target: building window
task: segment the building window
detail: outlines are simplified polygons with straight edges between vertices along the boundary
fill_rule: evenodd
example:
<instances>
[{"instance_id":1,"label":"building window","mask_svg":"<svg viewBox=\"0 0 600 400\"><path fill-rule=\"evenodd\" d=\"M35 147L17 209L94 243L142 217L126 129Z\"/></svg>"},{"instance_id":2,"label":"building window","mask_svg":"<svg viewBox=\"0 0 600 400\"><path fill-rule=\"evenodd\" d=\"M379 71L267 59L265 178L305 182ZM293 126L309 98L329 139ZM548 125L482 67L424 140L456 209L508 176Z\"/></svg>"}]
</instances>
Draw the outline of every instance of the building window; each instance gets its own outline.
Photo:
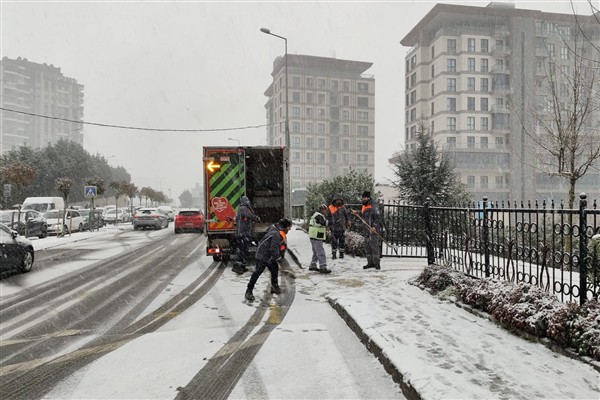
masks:
<instances>
[{"instance_id":1,"label":"building window","mask_svg":"<svg viewBox=\"0 0 600 400\"><path fill-rule=\"evenodd\" d=\"M474 188L475 186L475 176L470 175L468 176L467 177L467 187L470 188Z\"/></svg>"},{"instance_id":2,"label":"building window","mask_svg":"<svg viewBox=\"0 0 600 400\"><path fill-rule=\"evenodd\" d=\"M501 189L504 188L504 176L496 176L495 179L495 186L497 189Z\"/></svg>"},{"instance_id":3,"label":"building window","mask_svg":"<svg viewBox=\"0 0 600 400\"><path fill-rule=\"evenodd\" d=\"M435 56L435 46L431 46L431 59L433 60Z\"/></svg>"},{"instance_id":4,"label":"building window","mask_svg":"<svg viewBox=\"0 0 600 400\"><path fill-rule=\"evenodd\" d=\"M453 54L451 53L456 53L456 40L454 39L447 39L447 52Z\"/></svg>"},{"instance_id":5,"label":"building window","mask_svg":"<svg viewBox=\"0 0 600 400\"><path fill-rule=\"evenodd\" d=\"M296 76L293 76L292 79L292 87L296 87L297 88L301 86L301 78Z\"/></svg>"},{"instance_id":6,"label":"building window","mask_svg":"<svg viewBox=\"0 0 600 400\"><path fill-rule=\"evenodd\" d=\"M475 97L468 97L467 100L467 110L472 111L476 110L475 109Z\"/></svg>"},{"instance_id":7,"label":"building window","mask_svg":"<svg viewBox=\"0 0 600 400\"><path fill-rule=\"evenodd\" d=\"M432 117L435 113L435 103L433 102L431 102L431 115Z\"/></svg>"},{"instance_id":8,"label":"building window","mask_svg":"<svg viewBox=\"0 0 600 400\"><path fill-rule=\"evenodd\" d=\"M301 123L299 122L294 121L293 123L292 121L292 132L295 133L300 133L300 131Z\"/></svg>"},{"instance_id":9,"label":"building window","mask_svg":"<svg viewBox=\"0 0 600 400\"><path fill-rule=\"evenodd\" d=\"M318 89L325 89L326 85L325 87L325 80L323 79L318 79Z\"/></svg>"},{"instance_id":10,"label":"building window","mask_svg":"<svg viewBox=\"0 0 600 400\"><path fill-rule=\"evenodd\" d=\"M313 78L309 77L307 77L306 80L306 87L308 88L312 88L314 83L313 82Z\"/></svg>"},{"instance_id":11,"label":"building window","mask_svg":"<svg viewBox=\"0 0 600 400\"><path fill-rule=\"evenodd\" d=\"M362 137L367 137L368 135L368 126L360 125L358 125L357 128L357 136Z\"/></svg>"},{"instance_id":12,"label":"building window","mask_svg":"<svg viewBox=\"0 0 600 400\"><path fill-rule=\"evenodd\" d=\"M415 84L416 86L416 72L414 73L410 76L410 80L411 86L412 88Z\"/></svg>"},{"instance_id":13,"label":"building window","mask_svg":"<svg viewBox=\"0 0 600 400\"><path fill-rule=\"evenodd\" d=\"M475 71L476 67L476 62L475 58L468 58L468 71Z\"/></svg>"},{"instance_id":14,"label":"building window","mask_svg":"<svg viewBox=\"0 0 600 400\"><path fill-rule=\"evenodd\" d=\"M432 134L435 133L435 121L431 121L431 132Z\"/></svg>"},{"instance_id":15,"label":"building window","mask_svg":"<svg viewBox=\"0 0 600 400\"><path fill-rule=\"evenodd\" d=\"M488 111L488 98L482 97L480 100L480 110L483 111Z\"/></svg>"},{"instance_id":16,"label":"building window","mask_svg":"<svg viewBox=\"0 0 600 400\"><path fill-rule=\"evenodd\" d=\"M481 117L480 120L480 128L482 131L486 131L489 129L488 124L488 117Z\"/></svg>"},{"instance_id":17,"label":"building window","mask_svg":"<svg viewBox=\"0 0 600 400\"><path fill-rule=\"evenodd\" d=\"M297 118L300 117L300 107L295 106L293 107L292 108L292 116Z\"/></svg>"},{"instance_id":18,"label":"building window","mask_svg":"<svg viewBox=\"0 0 600 400\"><path fill-rule=\"evenodd\" d=\"M467 79L467 90L471 91L475 91L475 78L470 77L468 78Z\"/></svg>"},{"instance_id":19,"label":"building window","mask_svg":"<svg viewBox=\"0 0 600 400\"><path fill-rule=\"evenodd\" d=\"M480 91L483 92L488 92L488 78L481 78L480 81Z\"/></svg>"},{"instance_id":20,"label":"building window","mask_svg":"<svg viewBox=\"0 0 600 400\"><path fill-rule=\"evenodd\" d=\"M306 122L305 127L306 133L313 133L313 123L311 122Z\"/></svg>"},{"instance_id":21,"label":"building window","mask_svg":"<svg viewBox=\"0 0 600 400\"><path fill-rule=\"evenodd\" d=\"M309 118L313 118L313 108L311 107L307 107L306 110L306 117Z\"/></svg>"},{"instance_id":22,"label":"building window","mask_svg":"<svg viewBox=\"0 0 600 400\"><path fill-rule=\"evenodd\" d=\"M350 97L348 96L343 96L343 106L349 106L350 101Z\"/></svg>"},{"instance_id":23,"label":"building window","mask_svg":"<svg viewBox=\"0 0 600 400\"><path fill-rule=\"evenodd\" d=\"M343 150L349 150L350 147L349 144L350 143L348 139L344 139L343 142Z\"/></svg>"},{"instance_id":24,"label":"building window","mask_svg":"<svg viewBox=\"0 0 600 400\"><path fill-rule=\"evenodd\" d=\"M563 60L567 60L569 59L568 48L566 47L561 47L560 50L560 59Z\"/></svg>"},{"instance_id":25,"label":"building window","mask_svg":"<svg viewBox=\"0 0 600 400\"><path fill-rule=\"evenodd\" d=\"M456 137L447 137L447 148L456 148Z\"/></svg>"},{"instance_id":26,"label":"building window","mask_svg":"<svg viewBox=\"0 0 600 400\"><path fill-rule=\"evenodd\" d=\"M360 93L368 93L368 83L366 82L358 82L357 85L357 91Z\"/></svg>"},{"instance_id":27,"label":"building window","mask_svg":"<svg viewBox=\"0 0 600 400\"><path fill-rule=\"evenodd\" d=\"M336 91L340 90L339 89L339 82L336 80L332 80L331 83L331 90Z\"/></svg>"},{"instance_id":28,"label":"building window","mask_svg":"<svg viewBox=\"0 0 600 400\"><path fill-rule=\"evenodd\" d=\"M318 129L317 133L322 134L326 133L325 132L325 124L323 123L319 123L318 125Z\"/></svg>"},{"instance_id":29,"label":"building window","mask_svg":"<svg viewBox=\"0 0 600 400\"><path fill-rule=\"evenodd\" d=\"M475 130L475 117L467 117L467 129L471 131Z\"/></svg>"},{"instance_id":30,"label":"building window","mask_svg":"<svg viewBox=\"0 0 600 400\"><path fill-rule=\"evenodd\" d=\"M318 167L317 170L317 177L320 178L324 178L325 176L325 167Z\"/></svg>"},{"instance_id":31,"label":"building window","mask_svg":"<svg viewBox=\"0 0 600 400\"><path fill-rule=\"evenodd\" d=\"M368 97L363 97L359 96L358 98L357 96L357 106L360 107L364 108L368 108Z\"/></svg>"},{"instance_id":32,"label":"building window","mask_svg":"<svg viewBox=\"0 0 600 400\"><path fill-rule=\"evenodd\" d=\"M488 176L481 176L480 179L480 188L484 189L488 188Z\"/></svg>"},{"instance_id":33,"label":"building window","mask_svg":"<svg viewBox=\"0 0 600 400\"><path fill-rule=\"evenodd\" d=\"M343 81L343 90L347 92L350 91L350 82L348 81Z\"/></svg>"},{"instance_id":34,"label":"building window","mask_svg":"<svg viewBox=\"0 0 600 400\"><path fill-rule=\"evenodd\" d=\"M487 53L489 50L488 51L488 46L489 44L488 39L481 39L480 43L481 49L479 50L483 53Z\"/></svg>"},{"instance_id":35,"label":"building window","mask_svg":"<svg viewBox=\"0 0 600 400\"><path fill-rule=\"evenodd\" d=\"M414 69L416 66L416 55L413 55L411 58L411 69Z\"/></svg>"},{"instance_id":36,"label":"building window","mask_svg":"<svg viewBox=\"0 0 600 400\"><path fill-rule=\"evenodd\" d=\"M319 93L317 97L318 98L317 103L320 105L324 105L325 103L325 94Z\"/></svg>"},{"instance_id":37,"label":"building window","mask_svg":"<svg viewBox=\"0 0 600 400\"><path fill-rule=\"evenodd\" d=\"M447 59L447 71L450 72L456 72L456 59L452 58L448 58L450 59Z\"/></svg>"},{"instance_id":38,"label":"building window","mask_svg":"<svg viewBox=\"0 0 600 400\"><path fill-rule=\"evenodd\" d=\"M342 119L345 120L349 120L349 110L343 110L342 113Z\"/></svg>"},{"instance_id":39,"label":"building window","mask_svg":"<svg viewBox=\"0 0 600 400\"><path fill-rule=\"evenodd\" d=\"M547 49L549 56L554 57L555 55L555 45L551 43L547 45Z\"/></svg>"},{"instance_id":40,"label":"building window","mask_svg":"<svg viewBox=\"0 0 600 400\"><path fill-rule=\"evenodd\" d=\"M504 138L502 137L496 137L495 140L495 145L496 149L504 149Z\"/></svg>"},{"instance_id":41,"label":"building window","mask_svg":"<svg viewBox=\"0 0 600 400\"><path fill-rule=\"evenodd\" d=\"M292 176L295 177L299 177L300 175L300 167L293 167L292 170Z\"/></svg>"},{"instance_id":42,"label":"building window","mask_svg":"<svg viewBox=\"0 0 600 400\"><path fill-rule=\"evenodd\" d=\"M410 110L410 122L412 122L416 120L416 108L414 108Z\"/></svg>"},{"instance_id":43,"label":"building window","mask_svg":"<svg viewBox=\"0 0 600 400\"><path fill-rule=\"evenodd\" d=\"M456 98L450 97L448 97L447 100L447 111L456 111Z\"/></svg>"},{"instance_id":44,"label":"building window","mask_svg":"<svg viewBox=\"0 0 600 400\"><path fill-rule=\"evenodd\" d=\"M454 78L447 78L447 91L452 92L456 92L456 79Z\"/></svg>"},{"instance_id":45,"label":"building window","mask_svg":"<svg viewBox=\"0 0 600 400\"><path fill-rule=\"evenodd\" d=\"M471 149L475 148L475 137L473 136L468 136L467 139L467 148Z\"/></svg>"},{"instance_id":46,"label":"building window","mask_svg":"<svg viewBox=\"0 0 600 400\"><path fill-rule=\"evenodd\" d=\"M313 176L313 167L309 166L307 166L305 170L307 179L308 178L312 178ZM307 156L307 160L308 162L308 158ZM308 154L307 155L308 157ZM312 160L312 157L311 158Z\"/></svg>"},{"instance_id":47,"label":"building window","mask_svg":"<svg viewBox=\"0 0 600 400\"><path fill-rule=\"evenodd\" d=\"M325 138L318 138L317 140L317 144L319 149L324 149L325 147Z\"/></svg>"},{"instance_id":48,"label":"building window","mask_svg":"<svg viewBox=\"0 0 600 400\"><path fill-rule=\"evenodd\" d=\"M416 101L416 90L415 90L410 93L410 98L411 104L415 103Z\"/></svg>"},{"instance_id":49,"label":"building window","mask_svg":"<svg viewBox=\"0 0 600 400\"><path fill-rule=\"evenodd\" d=\"M488 72L489 68L489 66L488 59L482 58L480 64L481 68L481 72Z\"/></svg>"},{"instance_id":50,"label":"building window","mask_svg":"<svg viewBox=\"0 0 600 400\"><path fill-rule=\"evenodd\" d=\"M344 124L343 127L343 135L348 136L350 133L350 126L346 124Z\"/></svg>"},{"instance_id":51,"label":"building window","mask_svg":"<svg viewBox=\"0 0 600 400\"><path fill-rule=\"evenodd\" d=\"M480 147L483 149L487 149L488 147L488 138L486 137L481 137L480 140Z\"/></svg>"},{"instance_id":52,"label":"building window","mask_svg":"<svg viewBox=\"0 0 600 400\"><path fill-rule=\"evenodd\" d=\"M435 87L434 84L431 84L431 96L434 96L435 91Z\"/></svg>"},{"instance_id":53,"label":"building window","mask_svg":"<svg viewBox=\"0 0 600 400\"><path fill-rule=\"evenodd\" d=\"M410 127L410 139L414 139L416 136L416 125L415 127L414 125Z\"/></svg>"},{"instance_id":54,"label":"building window","mask_svg":"<svg viewBox=\"0 0 600 400\"><path fill-rule=\"evenodd\" d=\"M296 136L292 137L292 143L293 147L299 147L300 145L300 138Z\"/></svg>"},{"instance_id":55,"label":"building window","mask_svg":"<svg viewBox=\"0 0 600 400\"><path fill-rule=\"evenodd\" d=\"M308 148L312 148L313 146L313 138L311 137L306 137L305 140L305 147ZM308 157L307 155L307 159L308 161Z\"/></svg>"},{"instance_id":56,"label":"building window","mask_svg":"<svg viewBox=\"0 0 600 400\"><path fill-rule=\"evenodd\" d=\"M361 139L357 140L357 150L362 151L367 151L368 149L368 140L363 140L365 139L359 140Z\"/></svg>"},{"instance_id":57,"label":"building window","mask_svg":"<svg viewBox=\"0 0 600 400\"><path fill-rule=\"evenodd\" d=\"M348 153L344 153L343 156L343 164L349 164L349 155Z\"/></svg>"},{"instance_id":58,"label":"building window","mask_svg":"<svg viewBox=\"0 0 600 400\"><path fill-rule=\"evenodd\" d=\"M368 155L358 154L357 155L357 164L362 165L367 165L368 163Z\"/></svg>"},{"instance_id":59,"label":"building window","mask_svg":"<svg viewBox=\"0 0 600 400\"><path fill-rule=\"evenodd\" d=\"M300 161L300 152L294 151L292 154L292 160L298 162L296 161Z\"/></svg>"},{"instance_id":60,"label":"building window","mask_svg":"<svg viewBox=\"0 0 600 400\"><path fill-rule=\"evenodd\" d=\"M431 66L431 77L432 79L435 75L435 66L433 63Z\"/></svg>"},{"instance_id":61,"label":"building window","mask_svg":"<svg viewBox=\"0 0 600 400\"><path fill-rule=\"evenodd\" d=\"M477 51L475 49L476 44L475 46L476 41L475 38L468 38L468 43L467 41L468 47L468 52L473 52Z\"/></svg>"},{"instance_id":62,"label":"building window","mask_svg":"<svg viewBox=\"0 0 600 400\"><path fill-rule=\"evenodd\" d=\"M360 121L368 121L368 112L366 111L357 111L357 120Z\"/></svg>"},{"instance_id":63,"label":"building window","mask_svg":"<svg viewBox=\"0 0 600 400\"><path fill-rule=\"evenodd\" d=\"M325 118L325 109L323 108L317 108L317 117L322 119Z\"/></svg>"},{"instance_id":64,"label":"building window","mask_svg":"<svg viewBox=\"0 0 600 400\"><path fill-rule=\"evenodd\" d=\"M313 97L313 93L306 93L306 103L309 104L313 104L314 100Z\"/></svg>"},{"instance_id":65,"label":"building window","mask_svg":"<svg viewBox=\"0 0 600 400\"><path fill-rule=\"evenodd\" d=\"M448 117L447 120L447 129L450 131L456 131L456 118L454 117Z\"/></svg>"}]
</instances>

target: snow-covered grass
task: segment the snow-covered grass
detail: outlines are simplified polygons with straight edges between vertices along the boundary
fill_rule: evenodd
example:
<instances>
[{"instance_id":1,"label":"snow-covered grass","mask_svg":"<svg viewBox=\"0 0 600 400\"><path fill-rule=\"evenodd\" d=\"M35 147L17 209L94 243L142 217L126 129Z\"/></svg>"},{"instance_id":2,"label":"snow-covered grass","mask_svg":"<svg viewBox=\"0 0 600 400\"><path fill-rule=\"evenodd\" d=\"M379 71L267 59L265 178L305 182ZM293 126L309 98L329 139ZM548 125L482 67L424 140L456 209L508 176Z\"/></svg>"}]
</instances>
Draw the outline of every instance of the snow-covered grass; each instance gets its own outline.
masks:
<instances>
[{"instance_id":1,"label":"snow-covered grass","mask_svg":"<svg viewBox=\"0 0 600 400\"><path fill-rule=\"evenodd\" d=\"M435 295L453 300L457 299L475 308L488 313L505 328L512 329L542 338L548 338L561 347L571 349L584 356L588 356L600 361L600 304L596 298L586 302L583 306L573 303L562 303L554 296L535 286L524 283L516 284L504 281L498 281L473 278L445 267L432 265L427 267L414 281L419 286L428 290Z\"/></svg>"}]
</instances>

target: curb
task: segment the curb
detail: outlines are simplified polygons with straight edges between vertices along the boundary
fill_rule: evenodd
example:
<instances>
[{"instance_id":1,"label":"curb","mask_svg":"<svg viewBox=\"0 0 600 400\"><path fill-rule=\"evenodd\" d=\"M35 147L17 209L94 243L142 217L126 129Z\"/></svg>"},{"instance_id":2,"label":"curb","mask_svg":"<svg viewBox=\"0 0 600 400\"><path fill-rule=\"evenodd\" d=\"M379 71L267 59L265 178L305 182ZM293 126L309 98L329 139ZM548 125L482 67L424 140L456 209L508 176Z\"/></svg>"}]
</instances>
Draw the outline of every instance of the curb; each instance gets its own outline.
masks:
<instances>
[{"instance_id":1,"label":"curb","mask_svg":"<svg viewBox=\"0 0 600 400\"><path fill-rule=\"evenodd\" d=\"M421 396L411 384L405 381L404 376L395 366L391 360L387 356L381 347L376 342L372 341L368 335L364 333L360 326L346 311L337 301L329 297L326 297L329 303L364 345L366 349L374 355L381 363L385 370L400 387L404 396L410 400L422 400Z\"/></svg>"}]
</instances>

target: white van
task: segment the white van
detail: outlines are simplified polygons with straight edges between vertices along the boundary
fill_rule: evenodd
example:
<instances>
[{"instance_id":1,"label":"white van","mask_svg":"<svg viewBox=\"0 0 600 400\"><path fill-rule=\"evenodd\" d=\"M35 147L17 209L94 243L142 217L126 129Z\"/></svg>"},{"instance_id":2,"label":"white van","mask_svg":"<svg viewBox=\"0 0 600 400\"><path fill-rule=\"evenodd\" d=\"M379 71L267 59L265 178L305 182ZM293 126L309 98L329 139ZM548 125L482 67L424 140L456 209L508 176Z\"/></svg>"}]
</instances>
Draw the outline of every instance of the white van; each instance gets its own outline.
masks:
<instances>
[{"instance_id":1,"label":"white van","mask_svg":"<svg viewBox=\"0 0 600 400\"><path fill-rule=\"evenodd\" d=\"M64 210L64 201L62 197L28 197L23 201L22 205L22 209L32 209L44 213L53 209Z\"/></svg>"}]
</instances>

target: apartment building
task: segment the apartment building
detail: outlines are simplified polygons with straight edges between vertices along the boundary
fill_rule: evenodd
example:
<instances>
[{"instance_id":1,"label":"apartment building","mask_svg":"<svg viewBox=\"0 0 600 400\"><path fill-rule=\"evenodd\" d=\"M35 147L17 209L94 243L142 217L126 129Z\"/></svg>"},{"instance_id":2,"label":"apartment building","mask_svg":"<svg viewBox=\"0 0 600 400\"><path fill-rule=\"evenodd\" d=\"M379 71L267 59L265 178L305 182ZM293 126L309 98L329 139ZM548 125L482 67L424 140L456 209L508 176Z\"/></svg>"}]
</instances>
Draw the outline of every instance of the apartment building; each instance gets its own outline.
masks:
<instances>
[{"instance_id":1,"label":"apartment building","mask_svg":"<svg viewBox=\"0 0 600 400\"><path fill-rule=\"evenodd\" d=\"M12 149L25 145L35 148L41 148L62 138L83 144L83 126L80 122L83 117L83 85L78 84L76 80L63 75L60 68L51 65L35 63L24 58L10 59L5 57L0 61L1 85L1 92L0 103L3 109L0 113L1 122L0 143L0 155ZM69 122L58 119L60 118L77 122ZM19 112L6 111L5 109L14 110ZM44 118L38 115L50 117Z\"/></svg>"},{"instance_id":2,"label":"apartment building","mask_svg":"<svg viewBox=\"0 0 600 400\"><path fill-rule=\"evenodd\" d=\"M584 48L580 27L597 47L600 42L600 27L593 16L575 19L573 15L518 9L511 3L491 3L485 7L438 4L401 40L401 44L411 48L405 58L405 143L407 149L414 148L416 135L422 125L433 134L440 149L450 154L456 165L455 171L476 199L485 196L493 200L564 199L568 189L567 180L550 176L551 158L543 148L543 131L535 115L545 111L552 121L550 79L555 79L560 90L556 101L568 102L569 94L566 85L561 84L560 79L568 79L575 69L573 52ZM597 199L600 195L600 160L577 185L577 193L584 192ZM587 135L598 135L598 111L585 125Z\"/></svg>"},{"instance_id":3,"label":"apartment building","mask_svg":"<svg viewBox=\"0 0 600 400\"><path fill-rule=\"evenodd\" d=\"M286 56L274 59L272 75L273 81L265 92L268 99L265 105L268 125L267 132L267 141L269 145L285 145L286 139L285 129L286 113L286 104L289 111L290 149L290 172L292 189L306 187L309 183L332 179L336 176L347 173L352 169L360 173L374 175L375 115L375 81L373 76L364 73L371 67L373 63L303 55L293 55L287 54L287 62L289 86L286 82Z\"/></svg>"}]
</instances>

